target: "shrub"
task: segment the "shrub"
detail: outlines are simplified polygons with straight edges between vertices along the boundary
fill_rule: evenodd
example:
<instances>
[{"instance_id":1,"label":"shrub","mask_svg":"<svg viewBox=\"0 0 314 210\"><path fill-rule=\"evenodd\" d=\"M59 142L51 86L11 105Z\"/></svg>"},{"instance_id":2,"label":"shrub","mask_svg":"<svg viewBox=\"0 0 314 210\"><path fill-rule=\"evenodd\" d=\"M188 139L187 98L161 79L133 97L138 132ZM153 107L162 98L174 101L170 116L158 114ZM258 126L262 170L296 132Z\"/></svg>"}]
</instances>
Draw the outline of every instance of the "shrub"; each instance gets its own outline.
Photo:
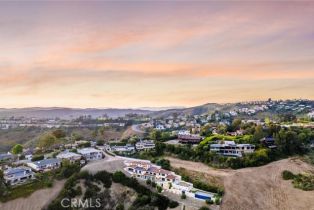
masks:
<instances>
[{"instance_id":1,"label":"shrub","mask_svg":"<svg viewBox=\"0 0 314 210\"><path fill-rule=\"evenodd\" d=\"M172 183L170 181L169 183L169 189L173 188L172 187Z\"/></svg>"},{"instance_id":2,"label":"shrub","mask_svg":"<svg viewBox=\"0 0 314 210\"><path fill-rule=\"evenodd\" d=\"M216 205L220 205L221 199L219 196L216 196L214 202Z\"/></svg>"},{"instance_id":3,"label":"shrub","mask_svg":"<svg viewBox=\"0 0 314 210\"><path fill-rule=\"evenodd\" d=\"M110 188L112 184L111 175L111 174L105 171L99 171L101 172L97 172L94 176L94 178L102 182L103 183L105 188Z\"/></svg>"},{"instance_id":4,"label":"shrub","mask_svg":"<svg viewBox=\"0 0 314 210\"><path fill-rule=\"evenodd\" d=\"M82 195L82 190L81 186L77 186L76 191L77 196L78 195Z\"/></svg>"},{"instance_id":5,"label":"shrub","mask_svg":"<svg viewBox=\"0 0 314 210\"><path fill-rule=\"evenodd\" d=\"M214 203L215 202L211 199L207 199L206 201L207 205L208 203L209 205Z\"/></svg>"},{"instance_id":6,"label":"shrub","mask_svg":"<svg viewBox=\"0 0 314 210\"><path fill-rule=\"evenodd\" d=\"M124 205L123 204L119 204L116 206L116 210L124 210Z\"/></svg>"},{"instance_id":7,"label":"shrub","mask_svg":"<svg viewBox=\"0 0 314 210\"><path fill-rule=\"evenodd\" d=\"M186 199L186 194L183 192L182 191L181 198L182 199Z\"/></svg>"},{"instance_id":8,"label":"shrub","mask_svg":"<svg viewBox=\"0 0 314 210\"><path fill-rule=\"evenodd\" d=\"M161 186L157 186L157 190L159 194L160 193L162 192L162 187Z\"/></svg>"},{"instance_id":9,"label":"shrub","mask_svg":"<svg viewBox=\"0 0 314 210\"><path fill-rule=\"evenodd\" d=\"M151 185L154 189L157 185L155 182L152 182Z\"/></svg>"},{"instance_id":10,"label":"shrub","mask_svg":"<svg viewBox=\"0 0 314 210\"><path fill-rule=\"evenodd\" d=\"M99 140L97 140L96 144L99 146L103 146L104 144L105 143L103 139Z\"/></svg>"},{"instance_id":11,"label":"shrub","mask_svg":"<svg viewBox=\"0 0 314 210\"><path fill-rule=\"evenodd\" d=\"M37 156L32 156L34 157L30 160L34 162L35 161L43 160L44 159L44 155L35 155Z\"/></svg>"},{"instance_id":12,"label":"shrub","mask_svg":"<svg viewBox=\"0 0 314 210\"><path fill-rule=\"evenodd\" d=\"M49 188L53 187L53 182L49 180L50 181L48 181L44 184Z\"/></svg>"},{"instance_id":13,"label":"shrub","mask_svg":"<svg viewBox=\"0 0 314 210\"><path fill-rule=\"evenodd\" d=\"M175 201L170 201L169 206L169 208L175 208L179 206L179 203Z\"/></svg>"},{"instance_id":14,"label":"shrub","mask_svg":"<svg viewBox=\"0 0 314 210\"><path fill-rule=\"evenodd\" d=\"M301 189L305 191L310 191L314 190L314 175L306 174L298 174L297 176L296 174L292 182L295 188L297 188Z\"/></svg>"},{"instance_id":15,"label":"shrub","mask_svg":"<svg viewBox=\"0 0 314 210\"><path fill-rule=\"evenodd\" d=\"M287 180L294 179L295 176L291 171L285 170L282 172L282 176L284 180Z\"/></svg>"},{"instance_id":16,"label":"shrub","mask_svg":"<svg viewBox=\"0 0 314 210\"><path fill-rule=\"evenodd\" d=\"M210 210L208 207L204 206L200 208L198 209L200 210Z\"/></svg>"},{"instance_id":17,"label":"shrub","mask_svg":"<svg viewBox=\"0 0 314 210\"><path fill-rule=\"evenodd\" d=\"M149 179L147 179L146 182L147 185L151 185L151 180Z\"/></svg>"},{"instance_id":18,"label":"shrub","mask_svg":"<svg viewBox=\"0 0 314 210\"><path fill-rule=\"evenodd\" d=\"M162 166L160 167L166 170L170 170L170 161L165 159L160 159L156 161L156 164L160 166Z\"/></svg>"},{"instance_id":19,"label":"shrub","mask_svg":"<svg viewBox=\"0 0 314 210\"><path fill-rule=\"evenodd\" d=\"M150 203L151 199L148 195L141 195L143 196L138 196L136 200L134 201L133 205L136 206L143 206Z\"/></svg>"},{"instance_id":20,"label":"shrub","mask_svg":"<svg viewBox=\"0 0 314 210\"><path fill-rule=\"evenodd\" d=\"M58 174L62 177L60 178L68 178L74 174L79 172L80 170L80 166L77 164L72 164L67 161L63 161L62 163L62 167L60 173Z\"/></svg>"},{"instance_id":21,"label":"shrub","mask_svg":"<svg viewBox=\"0 0 314 210\"><path fill-rule=\"evenodd\" d=\"M114 173L112 177L112 180L117 183L121 183L124 179L125 181L126 176L123 172L119 171L118 171Z\"/></svg>"},{"instance_id":22,"label":"shrub","mask_svg":"<svg viewBox=\"0 0 314 210\"><path fill-rule=\"evenodd\" d=\"M76 148L72 148L74 149L69 150L70 152L77 153L77 149Z\"/></svg>"}]
</instances>

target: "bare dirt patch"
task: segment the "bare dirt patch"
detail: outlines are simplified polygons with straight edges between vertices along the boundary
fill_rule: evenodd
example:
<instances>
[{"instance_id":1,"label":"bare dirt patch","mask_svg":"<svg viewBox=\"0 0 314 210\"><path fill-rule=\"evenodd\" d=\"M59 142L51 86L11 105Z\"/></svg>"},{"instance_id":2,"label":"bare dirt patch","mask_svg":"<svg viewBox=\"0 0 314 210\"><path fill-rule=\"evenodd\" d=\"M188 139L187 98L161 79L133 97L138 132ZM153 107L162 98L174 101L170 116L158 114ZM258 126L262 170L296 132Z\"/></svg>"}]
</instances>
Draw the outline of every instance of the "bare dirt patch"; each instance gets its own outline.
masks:
<instances>
[{"instance_id":1,"label":"bare dirt patch","mask_svg":"<svg viewBox=\"0 0 314 210\"><path fill-rule=\"evenodd\" d=\"M0 203L0 209L3 210L22 210L20 209L27 210L40 210L47 205L55 198L57 197L59 193L62 189L65 182L64 180L60 181L55 181L53 187L51 188L42 189L35 192L33 194L26 198L20 198L4 203Z\"/></svg>"},{"instance_id":2,"label":"bare dirt patch","mask_svg":"<svg viewBox=\"0 0 314 210\"><path fill-rule=\"evenodd\" d=\"M181 160L169 157L172 167L179 168L184 168L191 171L203 173L221 179L225 189L225 195L221 207L222 210L250 210L254 209L281 210L314 210L314 191L304 191L297 189L292 186L291 181L286 181L282 179L281 174L283 170L289 170L294 173L309 172L314 171L314 167L295 158L286 159L274 162L264 166L258 167L235 170L222 170L209 167L204 164Z\"/></svg>"}]
</instances>

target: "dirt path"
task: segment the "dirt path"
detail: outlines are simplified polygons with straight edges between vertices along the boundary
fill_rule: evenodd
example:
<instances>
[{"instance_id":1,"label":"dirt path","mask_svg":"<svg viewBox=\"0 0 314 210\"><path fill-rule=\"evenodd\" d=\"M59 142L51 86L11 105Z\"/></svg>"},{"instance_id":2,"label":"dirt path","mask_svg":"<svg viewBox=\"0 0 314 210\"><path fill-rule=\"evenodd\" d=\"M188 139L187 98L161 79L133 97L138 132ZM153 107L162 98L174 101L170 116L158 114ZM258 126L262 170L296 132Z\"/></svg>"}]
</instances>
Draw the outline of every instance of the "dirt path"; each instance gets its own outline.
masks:
<instances>
[{"instance_id":1,"label":"dirt path","mask_svg":"<svg viewBox=\"0 0 314 210\"><path fill-rule=\"evenodd\" d=\"M250 210L254 209L281 210L314 210L314 191L304 191L296 189L292 186L291 181L286 181L281 178L281 172L284 170L289 170L295 173L298 173L308 171L314 171L314 167L301 161L298 159L286 159L274 162L264 166L260 167L240 169L238 170L224 170L214 169L203 164L189 161L185 161L169 157L172 167L178 168L182 167L188 170L205 173L211 176L215 176L222 179L226 191L221 208L223 210Z\"/></svg>"},{"instance_id":2,"label":"dirt path","mask_svg":"<svg viewBox=\"0 0 314 210\"><path fill-rule=\"evenodd\" d=\"M25 198L20 198L4 203L0 203L0 209L3 210L22 210L20 209L27 210L40 210L51 202L59 193L62 189L65 182L64 180L60 181L55 181L53 187L40 190L37 191L30 195L29 197Z\"/></svg>"},{"instance_id":3,"label":"dirt path","mask_svg":"<svg viewBox=\"0 0 314 210\"><path fill-rule=\"evenodd\" d=\"M91 162L83 167L81 170L83 171L86 170L90 172L91 173L95 173L99 171L105 170L109 172L113 173L117 171L123 171L124 165L123 160L124 162L124 159L117 156L113 157L109 155L106 155L106 157L104 159L96 161Z\"/></svg>"},{"instance_id":4,"label":"dirt path","mask_svg":"<svg viewBox=\"0 0 314 210\"><path fill-rule=\"evenodd\" d=\"M206 173L212 176L218 176L222 178L233 175L236 171L235 170L223 169L218 169L212 168L200 162L196 162L181 160L176 158L170 157L166 157L166 159L170 160L172 166L176 168L184 168L186 169L204 173Z\"/></svg>"}]
</instances>

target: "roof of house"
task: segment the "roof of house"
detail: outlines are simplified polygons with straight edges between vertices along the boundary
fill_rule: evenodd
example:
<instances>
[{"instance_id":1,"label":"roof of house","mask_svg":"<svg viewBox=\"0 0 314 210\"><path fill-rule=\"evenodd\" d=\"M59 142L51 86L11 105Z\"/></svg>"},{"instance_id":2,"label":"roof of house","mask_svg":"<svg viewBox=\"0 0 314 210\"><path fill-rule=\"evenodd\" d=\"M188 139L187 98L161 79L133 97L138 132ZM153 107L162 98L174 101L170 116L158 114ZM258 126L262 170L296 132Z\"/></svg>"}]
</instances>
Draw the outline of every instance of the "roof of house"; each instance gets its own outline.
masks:
<instances>
[{"instance_id":1,"label":"roof of house","mask_svg":"<svg viewBox=\"0 0 314 210\"><path fill-rule=\"evenodd\" d=\"M10 175L19 176L24 175L24 172L27 171L31 171L31 169L27 167L19 167L15 168L11 168L4 171L4 175L7 176L12 176Z\"/></svg>"},{"instance_id":2,"label":"roof of house","mask_svg":"<svg viewBox=\"0 0 314 210\"><path fill-rule=\"evenodd\" d=\"M168 174L166 178L169 179L175 179L177 177L171 174L169 174L169 176Z\"/></svg>"},{"instance_id":3,"label":"roof of house","mask_svg":"<svg viewBox=\"0 0 314 210\"><path fill-rule=\"evenodd\" d=\"M142 171L146 170L144 168L140 167L136 167L133 169L137 170Z\"/></svg>"},{"instance_id":4,"label":"roof of house","mask_svg":"<svg viewBox=\"0 0 314 210\"><path fill-rule=\"evenodd\" d=\"M46 165L59 163L61 162L60 159L52 158L54 159L46 159L38 161L32 162L34 164L38 166L44 166Z\"/></svg>"},{"instance_id":5,"label":"roof of house","mask_svg":"<svg viewBox=\"0 0 314 210\"><path fill-rule=\"evenodd\" d=\"M59 153L57 156L57 158L66 158L77 157L81 157L81 155L71 152L65 151L66 152Z\"/></svg>"},{"instance_id":6,"label":"roof of house","mask_svg":"<svg viewBox=\"0 0 314 210\"><path fill-rule=\"evenodd\" d=\"M152 172L158 173L157 172L160 170L156 167L150 167L150 169L149 167L147 171Z\"/></svg>"},{"instance_id":7,"label":"roof of house","mask_svg":"<svg viewBox=\"0 0 314 210\"><path fill-rule=\"evenodd\" d=\"M79 148L78 153L85 155L83 154L97 153L101 152L101 151L94 148L82 148L84 149L80 149Z\"/></svg>"},{"instance_id":8,"label":"roof of house","mask_svg":"<svg viewBox=\"0 0 314 210\"><path fill-rule=\"evenodd\" d=\"M0 154L0 160L10 159L14 157L13 156L12 154Z\"/></svg>"},{"instance_id":9,"label":"roof of house","mask_svg":"<svg viewBox=\"0 0 314 210\"><path fill-rule=\"evenodd\" d=\"M170 171L163 169L159 169L159 172L163 174L171 174L171 171Z\"/></svg>"}]
</instances>

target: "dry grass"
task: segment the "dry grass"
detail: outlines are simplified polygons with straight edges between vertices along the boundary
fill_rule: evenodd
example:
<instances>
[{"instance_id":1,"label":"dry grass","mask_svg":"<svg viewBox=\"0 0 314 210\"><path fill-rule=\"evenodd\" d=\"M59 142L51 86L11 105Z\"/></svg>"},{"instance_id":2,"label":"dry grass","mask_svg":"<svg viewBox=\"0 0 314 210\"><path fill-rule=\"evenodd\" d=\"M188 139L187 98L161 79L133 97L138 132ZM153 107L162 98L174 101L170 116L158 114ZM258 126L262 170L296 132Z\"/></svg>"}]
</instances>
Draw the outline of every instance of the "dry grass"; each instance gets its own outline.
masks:
<instances>
[{"instance_id":1,"label":"dry grass","mask_svg":"<svg viewBox=\"0 0 314 210\"><path fill-rule=\"evenodd\" d=\"M53 188L48 188L36 191L33 194L26 198L20 198L4 203L0 203L0 209L3 210L22 210L20 209L27 210L40 210L51 202L54 198L58 196L59 193L62 189L65 182L64 180L62 181L55 181Z\"/></svg>"},{"instance_id":2,"label":"dry grass","mask_svg":"<svg viewBox=\"0 0 314 210\"><path fill-rule=\"evenodd\" d=\"M309 172L314 171L314 167L295 158L286 159L274 162L264 166L252 168L248 168L236 170L221 170L211 168L201 163L197 163L189 161L185 161L169 157L172 167L178 168L182 167L194 173L206 174L211 177L215 177L223 183L225 190L225 195L221 207L222 210L250 210L254 209L281 210L314 210L314 191L304 191L294 188L290 181L286 181L282 179L281 174L283 170L289 170L294 173Z\"/></svg>"}]
</instances>

